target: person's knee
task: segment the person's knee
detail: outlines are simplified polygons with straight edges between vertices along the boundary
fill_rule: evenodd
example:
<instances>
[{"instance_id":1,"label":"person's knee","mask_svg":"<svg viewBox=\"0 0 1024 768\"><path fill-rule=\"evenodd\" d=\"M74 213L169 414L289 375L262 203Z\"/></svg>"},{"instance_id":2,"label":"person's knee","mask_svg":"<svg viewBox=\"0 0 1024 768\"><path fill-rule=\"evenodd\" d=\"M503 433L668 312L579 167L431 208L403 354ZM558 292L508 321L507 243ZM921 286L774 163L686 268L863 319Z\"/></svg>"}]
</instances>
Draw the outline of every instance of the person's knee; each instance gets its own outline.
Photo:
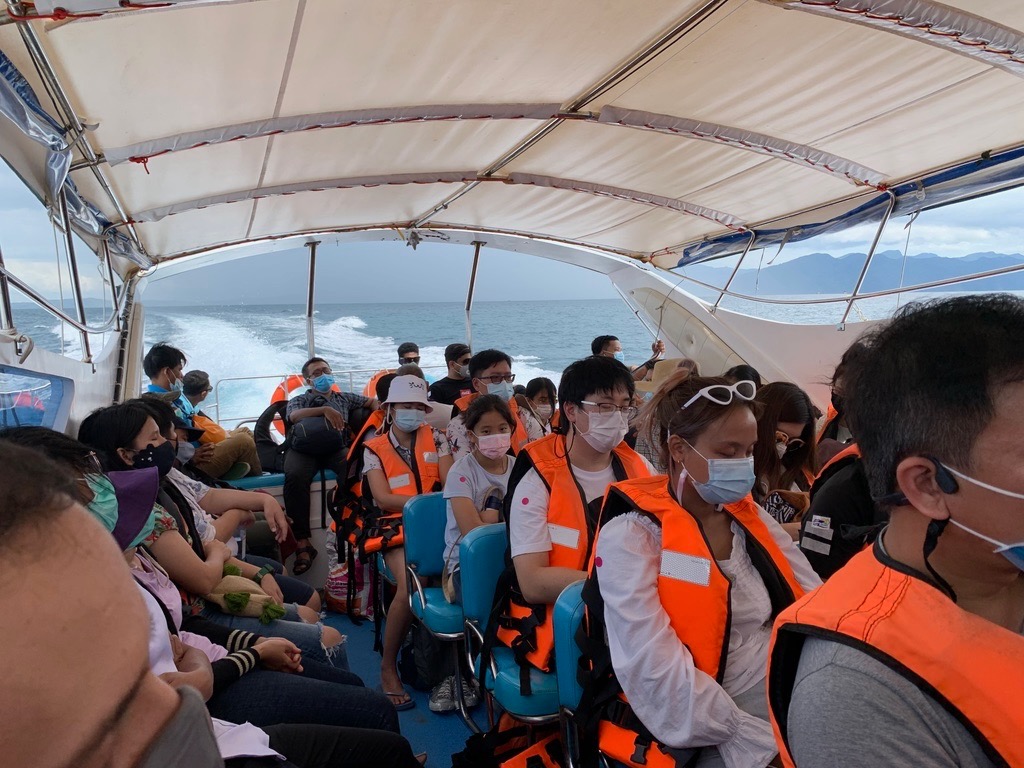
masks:
<instances>
[{"instance_id":1,"label":"person's knee","mask_svg":"<svg viewBox=\"0 0 1024 768\"><path fill-rule=\"evenodd\" d=\"M318 616L322 608L322 602L319 594L315 589L307 602L306 607L313 611L314 611Z\"/></svg>"},{"instance_id":2,"label":"person's knee","mask_svg":"<svg viewBox=\"0 0 1024 768\"><path fill-rule=\"evenodd\" d=\"M328 626L324 626L321 637L322 644L327 648L332 648L341 644L344 639L343 635L336 629Z\"/></svg>"},{"instance_id":3,"label":"person's knee","mask_svg":"<svg viewBox=\"0 0 1024 768\"><path fill-rule=\"evenodd\" d=\"M304 605L297 605L297 611L299 616L305 623L312 624L317 623L320 619L319 611L315 611L309 607Z\"/></svg>"}]
</instances>

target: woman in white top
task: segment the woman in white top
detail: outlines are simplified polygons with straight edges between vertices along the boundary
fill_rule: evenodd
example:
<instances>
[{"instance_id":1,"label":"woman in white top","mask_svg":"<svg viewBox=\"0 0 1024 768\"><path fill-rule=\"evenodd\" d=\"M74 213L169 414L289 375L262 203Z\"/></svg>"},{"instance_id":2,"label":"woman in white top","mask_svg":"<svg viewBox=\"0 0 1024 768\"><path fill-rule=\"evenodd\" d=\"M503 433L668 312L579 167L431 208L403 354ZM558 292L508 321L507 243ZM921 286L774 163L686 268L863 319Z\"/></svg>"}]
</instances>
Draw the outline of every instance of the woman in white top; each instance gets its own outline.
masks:
<instances>
[{"instance_id":1,"label":"woman in white top","mask_svg":"<svg viewBox=\"0 0 1024 768\"><path fill-rule=\"evenodd\" d=\"M647 480L648 497L631 489L630 481L613 486L605 500L605 522L596 545L595 569L603 602L608 646L615 675L634 713L659 744L678 749L701 748L698 767L763 768L778 754L767 714L765 678L774 606L773 599L789 601L821 583L786 531L749 497L754 481L752 456L757 438L753 382L729 385L726 379L693 377L681 371L659 389L645 408L642 425L652 443L660 448L668 476ZM752 560L752 551L763 571L774 569L783 585L770 592ZM687 626L702 626L727 616L719 635L697 630L686 643ZM663 602L662 595L679 588L693 591L694 603ZM702 670L694 661L697 656L719 660L714 675ZM688 616L701 599L706 599L701 615ZM674 550L687 541L694 546L686 555ZM663 534L673 542L663 550ZM622 513L612 518L617 500ZM719 651L725 651L723 670Z\"/></svg>"},{"instance_id":2,"label":"woman in white top","mask_svg":"<svg viewBox=\"0 0 1024 768\"><path fill-rule=\"evenodd\" d=\"M557 401L555 385L549 378L537 377L528 382L525 388L525 393L515 396L520 407L519 412L529 433L539 432L542 436L549 434L553 431L552 420Z\"/></svg>"}]
</instances>

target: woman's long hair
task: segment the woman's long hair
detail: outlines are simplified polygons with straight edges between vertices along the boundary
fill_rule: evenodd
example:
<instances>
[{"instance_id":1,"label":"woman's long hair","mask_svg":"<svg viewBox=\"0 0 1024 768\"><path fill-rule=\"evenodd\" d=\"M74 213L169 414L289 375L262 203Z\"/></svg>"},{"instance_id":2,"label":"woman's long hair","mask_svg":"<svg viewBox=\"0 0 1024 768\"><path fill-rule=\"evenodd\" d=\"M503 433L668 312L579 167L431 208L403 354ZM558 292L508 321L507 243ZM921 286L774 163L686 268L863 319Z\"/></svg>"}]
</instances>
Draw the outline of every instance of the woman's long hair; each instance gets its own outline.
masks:
<instances>
[{"instance_id":1,"label":"woman's long hair","mask_svg":"<svg viewBox=\"0 0 1024 768\"><path fill-rule=\"evenodd\" d=\"M754 452L755 472L757 479L754 491L755 498L760 502L769 491L780 489L789 491L794 484L803 491L809 488L808 474L811 478L817 474L818 466L816 454L814 406L808 395L798 386L789 382L773 382L760 388L757 393L756 399L763 409L758 421L758 440ZM787 452L781 460L777 454L775 436L779 422L803 423L801 434L789 436L802 439L803 444L800 448Z\"/></svg>"},{"instance_id":2,"label":"woman's long hair","mask_svg":"<svg viewBox=\"0 0 1024 768\"><path fill-rule=\"evenodd\" d=\"M123 462L117 451L118 448L130 449L132 444L144 427L147 420L152 417L148 409L139 403L123 403L102 408L90 414L81 424L78 437L80 441L96 450L105 470L124 470L132 468Z\"/></svg>"},{"instance_id":3,"label":"woman's long hair","mask_svg":"<svg viewBox=\"0 0 1024 768\"><path fill-rule=\"evenodd\" d=\"M747 401L734 397L731 403L723 406L701 397L684 410L683 405L703 388L715 385L729 386L732 382L722 377L708 377L692 376L688 369L679 369L661 384L650 399L643 407L638 418L638 430L658 452L661 467L669 468L670 461L667 443L671 435L678 435L691 445L710 427L735 409L746 408L758 416L758 410L755 401Z\"/></svg>"}]
</instances>

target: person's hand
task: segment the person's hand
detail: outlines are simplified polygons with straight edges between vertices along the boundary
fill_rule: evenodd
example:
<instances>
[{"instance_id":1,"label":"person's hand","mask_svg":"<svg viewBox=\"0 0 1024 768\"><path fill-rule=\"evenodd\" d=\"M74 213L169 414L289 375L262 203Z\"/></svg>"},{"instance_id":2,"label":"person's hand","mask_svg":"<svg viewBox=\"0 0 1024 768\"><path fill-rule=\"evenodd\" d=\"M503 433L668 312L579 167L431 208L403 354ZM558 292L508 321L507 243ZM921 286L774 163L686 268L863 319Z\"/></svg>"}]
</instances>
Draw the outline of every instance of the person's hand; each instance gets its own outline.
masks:
<instances>
[{"instance_id":1,"label":"person's hand","mask_svg":"<svg viewBox=\"0 0 1024 768\"><path fill-rule=\"evenodd\" d=\"M660 358L665 354L666 350L665 344L661 339L657 339L652 345L652 352L656 358Z\"/></svg>"},{"instance_id":2,"label":"person's hand","mask_svg":"<svg viewBox=\"0 0 1024 768\"><path fill-rule=\"evenodd\" d=\"M210 443L202 443L196 450L192 460L192 464L202 463L213 459L215 451L215 445Z\"/></svg>"},{"instance_id":3,"label":"person's hand","mask_svg":"<svg viewBox=\"0 0 1024 768\"><path fill-rule=\"evenodd\" d=\"M282 592L272 573L267 573L262 579L259 585L272 599L276 604L281 605L285 604Z\"/></svg>"},{"instance_id":4,"label":"person's hand","mask_svg":"<svg viewBox=\"0 0 1024 768\"><path fill-rule=\"evenodd\" d=\"M274 637L276 638L261 638L251 647L259 655L262 665L269 670L296 673L301 673L303 669L301 662L302 657L301 650L292 642L286 639Z\"/></svg>"},{"instance_id":5,"label":"person's hand","mask_svg":"<svg viewBox=\"0 0 1024 768\"><path fill-rule=\"evenodd\" d=\"M180 661L184 658L186 646L181 641L177 635L170 635L170 642L173 656L173 660L176 666L180 667Z\"/></svg>"},{"instance_id":6,"label":"person's hand","mask_svg":"<svg viewBox=\"0 0 1024 768\"><path fill-rule=\"evenodd\" d=\"M275 540L279 543L283 542L287 537L289 529L289 525L283 509L280 504L274 497L269 494L261 494L265 496L263 504L264 517L275 537Z\"/></svg>"},{"instance_id":7,"label":"person's hand","mask_svg":"<svg viewBox=\"0 0 1024 768\"><path fill-rule=\"evenodd\" d=\"M226 563L232 556L231 551L227 545L215 539L208 542L204 542L204 549L206 553L208 561L216 558L220 559L222 563Z\"/></svg>"},{"instance_id":8,"label":"person's hand","mask_svg":"<svg viewBox=\"0 0 1024 768\"><path fill-rule=\"evenodd\" d=\"M328 406L323 406L323 414L326 419L329 426L334 429L341 431L345 428L345 418L336 410Z\"/></svg>"}]
</instances>

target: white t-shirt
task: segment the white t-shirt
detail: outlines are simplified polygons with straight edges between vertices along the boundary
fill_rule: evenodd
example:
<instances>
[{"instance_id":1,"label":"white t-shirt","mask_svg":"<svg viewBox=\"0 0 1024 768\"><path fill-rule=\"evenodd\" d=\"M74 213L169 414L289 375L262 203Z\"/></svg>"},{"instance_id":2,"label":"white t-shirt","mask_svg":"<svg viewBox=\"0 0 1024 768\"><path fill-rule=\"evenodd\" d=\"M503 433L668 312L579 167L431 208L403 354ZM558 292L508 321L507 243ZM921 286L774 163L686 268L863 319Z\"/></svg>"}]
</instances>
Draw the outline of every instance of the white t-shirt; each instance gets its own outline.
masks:
<instances>
[{"instance_id":1,"label":"white t-shirt","mask_svg":"<svg viewBox=\"0 0 1024 768\"><path fill-rule=\"evenodd\" d=\"M535 470L529 469L514 489L509 518L511 556L515 557L519 555L552 551L552 529L548 522L549 493L543 481ZM611 461L605 469L594 471L587 471L572 466L573 475L583 491L588 505L596 499L602 499L609 485L617 481ZM643 460L651 474L657 474L650 463L645 459ZM553 535L559 536L561 532L556 528ZM572 542L567 542L567 546L572 546Z\"/></svg>"},{"instance_id":2,"label":"white t-shirt","mask_svg":"<svg viewBox=\"0 0 1024 768\"><path fill-rule=\"evenodd\" d=\"M455 462L449 471L443 493L445 499L466 498L472 500L477 510L481 510L488 496L495 491L499 498L503 499L514 464L512 457L505 457L507 465L504 474L494 474L487 472L479 463L473 454L469 453ZM447 524L445 532L445 560L449 572L453 571L459 561L458 542L462 536L450 502L447 502Z\"/></svg>"}]
</instances>

